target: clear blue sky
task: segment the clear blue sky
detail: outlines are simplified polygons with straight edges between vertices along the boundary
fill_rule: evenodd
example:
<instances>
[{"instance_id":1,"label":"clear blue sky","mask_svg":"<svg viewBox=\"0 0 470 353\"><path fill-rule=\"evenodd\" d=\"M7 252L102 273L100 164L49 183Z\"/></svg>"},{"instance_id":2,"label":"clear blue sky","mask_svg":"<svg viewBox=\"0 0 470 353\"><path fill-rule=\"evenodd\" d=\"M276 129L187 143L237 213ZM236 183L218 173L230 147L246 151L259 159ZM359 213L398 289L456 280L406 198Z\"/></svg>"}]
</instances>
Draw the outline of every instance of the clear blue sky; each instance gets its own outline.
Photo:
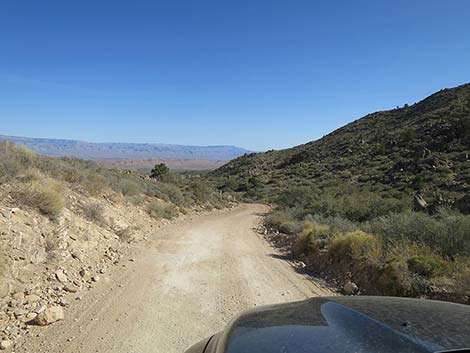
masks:
<instances>
[{"instance_id":1,"label":"clear blue sky","mask_svg":"<svg viewBox=\"0 0 470 353\"><path fill-rule=\"evenodd\" d=\"M367 113L414 102L442 88L458 85L470 81L470 0L323 1L305 0L124 1L86 0L75 1L1 0L0 5L0 134L40 137L83 139L88 141L157 142L200 145L231 144L255 150L280 149L313 140Z\"/></svg>"}]
</instances>

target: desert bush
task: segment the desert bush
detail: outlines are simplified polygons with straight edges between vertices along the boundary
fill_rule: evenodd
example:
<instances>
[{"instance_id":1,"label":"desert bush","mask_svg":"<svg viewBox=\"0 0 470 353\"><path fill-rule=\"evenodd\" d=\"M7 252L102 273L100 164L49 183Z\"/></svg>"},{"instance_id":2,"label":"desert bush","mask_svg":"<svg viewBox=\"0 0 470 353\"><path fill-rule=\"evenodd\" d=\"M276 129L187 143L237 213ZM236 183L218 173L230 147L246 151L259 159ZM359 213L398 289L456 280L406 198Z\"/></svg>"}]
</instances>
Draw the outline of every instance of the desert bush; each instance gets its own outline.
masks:
<instances>
[{"instance_id":1,"label":"desert bush","mask_svg":"<svg viewBox=\"0 0 470 353\"><path fill-rule=\"evenodd\" d=\"M62 179L67 182L71 184L80 184L86 177L86 176L83 172L78 170L71 167L67 168L65 168L62 172Z\"/></svg>"},{"instance_id":2,"label":"desert bush","mask_svg":"<svg viewBox=\"0 0 470 353\"><path fill-rule=\"evenodd\" d=\"M168 167L163 163L158 163L160 164L156 164L152 170L151 169L150 177L157 180L162 180L169 175L170 171Z\"/></svg>"},{"instance_id":3,"label":"desert bush","mask_svg":"<svg viewBox=\"0 0 470 353\"><path fill-rule=\"evenodd\" d=\"M350 263L355 262L379 262L382 258L382 242L377 236L360 231L353 232L336 234L331 240L328 251L329 256L336 262Z\"/></svg>"},{"instance_id":4,"label":"desert bush","mask_svg":"<svg viewBox=\"0 0 470 353\"><path fill-rule=\"evenodd\" d=\"M410 199L402 194L391 195L363 190L357 187L340 182L336 182L329 181L329 185L322 190L312 187L292 187L282 192L276 201L281 207L285 208L298 207L303 209L308 213L320 215L326 217L342 217L354 222L361 222L371 220L377 217L399 212L410 209L411 205Z\"/></svg>"},{"instance_id":5,"label":"desert bush","mask_svg":"<svg viewBox=\"0 0 470 353\"><path fill-rule=\"evenodd\" d=\"M189 190L193 196L195 200L200 200L202 203L210 201L213 195L213 191L208 184L201 181L197 181L192 183L189 187Z\"/></svg>"},{"instance_id":6,"label":"desert bush","mask_svg":"<svg viewBox=\"0 0 470 353\"><path fill-rule=\"evenodd\" d=\"M317 201L319 192L317 189L311 187L303 186L297 187L292 187L280 193L279 197L277 198L276 203L282 207L287 208L299 207L305 209L309 208Z\"/></svg>"},{"instance_id":7,"label":"desert bush","mask_svg":"<svg viewBox=\"0 0 470 353\"><path fill-rule=\"evenodd\" d=\"M282 223L281 223L278 228L281 233L290 234L296 234L300 231L302 227L301 222L295 221L286 221Z\"/></svg>"},{"instance_id":8,"label":"desert bush","mask_svg":"<svg viewBox=\"0 0 470 353\"><path fill-rule=\"evenodd\" d=\"M136 206L141 205L144 203L145 199L146 198L142 195L134 195L129 197L129 201L134 205Z\"/></svg>"},{"instance_id":9,"label":"desert bush","mask_svg":"<svg viewBox=\"0 0 470 353\"><path fill-rule=\"evenodd\" d=\"M305 220L309 220L319 224L323 224L329 226L332 233L339 233L352 232L360 229L358 224L338 215L332 216L324 216L317 214L312 215L308 214L305 218Z\"/></svg>"},{"instance_id":10,"label":"desert bush","mask_svg":"<svg viewBox=\"0 0 470 353\"><path fill-rule=\"evenodd\" d=\"M468 265L464 268L457 274L455 284L456 282L456 292L466 295L470 295L470 265Z\"/></svg>"},{"instance_id":11,"label":"desert bush","mask_svg":"<svg viewBox=\"0 0 470 353\"><path fill-rule=\"evenodd\" d=\"M130 242L134 239L134 230L131 226L127 226L129 227L115 229L114 231L116 235L117 235L120 241L129 243Z\"/></svg>"},{"instance_id":12,"label":"desert bush","mask_svg":"<svg viewBox=\"0 0 470 353\"><path fill-rule=\"evenodd\" d=\"M88 174L84 180L82 181L82 185L85 190L86 191L92 196L97 196L101 193L102 193L104 188L108 186L106 179L102 176L98 174Z\"/></svg>"},{"instance_id":13,"label":"desert bush","mask_svg":"<svg viewBox=\"0 0 470 353\"><path fill-rule=\"evenodd\" d=\"M303 224L301 235L307 235L313 237L327 237L331 235L331 230L329 226L328 225L322 224L309 220L305 220Z\"/></svg>"},{"instance_id":14,"label":"desert bush","mask_svg":"<svg viewBox=\"0 0 470 353\"><path fill-rule=\"evenodd\" d=\"M106 224L106 221L104 215L104 209L102 205L98 203L89 203L83 207L83 211L86 218L91 221L97 224L98 225L102 226Z\"/></svg>"},{"instance_id":15,"label":"desert bush","mask_svg":"<svg viewBox=\"0 0 470 353\"><path fill-rule=\"evenodd\" d=\"M142 191L142 186L137 181L128 179L123 179L118 182L117 188L123 195L128 196L134 196L140 194Z\"/></svg>"},{"instance_id":16,"label":"desert bush","mask_svg":"<svg viewBox=\"0 0 470 353\"><path fill-rule=\"evenodd\" d=\"M314 254L319 249L324 247L327 243L327 239L331 234L331 230L329 226L317 223L309 220L305 220L303 224L303 228L294 243L292 251L297 256L308 256Z\"/></svg>"},{"instance_id":17,"label":"desert bush","mask_svg":"<svg viewBox=\"0 0 470 353\"><path fill-rule=\"evenodd\" d=\"M450 270L450 266L448 262L441 258L437 256L422 255L418 255L412 257L407 260L409 270L415 273L424 277L430 278L434 276L448 274Z\"/></svg>"},{"instance_id":18,"label":"desert bush","mask_svg":"<svg viewBox=\"0 0 470 353\"><path fill-rule=\"evenodd\" d=\"M63 188L61 184L52 180L46 180L41 182L35 181L24 185L18 195L19 201L26 205L38 209L41 213L50 217L51 218L56 218L61 212L65 205L65 200L63 196Z\"/></svg>"},{"instance_id":19,"label":"desert bush","mask_svg":"<svg viewBox=\"0 0 470 353\"><path fill-rule=\"evenodd\" d=\"M390 244L400 240L406 240L424 244L435 249L441 255L445 257L454 257L458 255L470 255L470 216L461 214L454 211L442 210L436 215L432 216L418 212L406 212L398 214L393 214L383 217L378 218L366 224L361 225L362 229L381 236L386 243Z\"/></svg>"},{"instance_id":20,"label":"desert bush","mask_svg":"<svg viewBox=\"0 0 470 353\"><path fill-rule=\"evenodd\" d=\"M188 202L187 201L182 192L180 188L175 185L164 183L160 183L159 182L158 187L161 193L165 195L167 199L176 205L182 206L186 204Z\"/></svg>"},{"instance_id":21,"label":"desert bush","mask_svg":"<svg viewBox=\"0 0 470 353\"><path fill-rule=\"evenodd\" d=\"M157 200L158 201L154 201L148 206L147 210L149 214L153 217L158 219L159 218L171 219L177 215L178 214L178 210L175 205L165 203Z\"/></svg>"},{"instance_id":22,"label":"desert bush","mask_svg":"<svg viewBox=\"0 0 470 353\"><path fill-rule=\"evenodd\" d=\"M21 146L17 146L12 143L8 142L0 142L0 181L3 180L3 181L8 180L16 176L26 169L31 167L31 162L35 155L34 153L25 148Z\"/></svg>"},{"instance_id":23,"label":"desert bush","mask_svg":"<svg viewBox=\"0 0 470 353\"><path fill-rule=\"evenodd\" d=\"M283 233L288 234L297 234L302 230L303 224L302 217L303 219L303 210L296 208L290 208L292 209L281 210L277 210L268 215L265 220L265 225L270 228L278 230Z\"/></svg>"},{"instance_id":24,"label":"desert bush","mask_svg":"<svg viewBox=\"0 0 470 353\"><path fill-rule=\"evenodd\" d=\"M41 171L36 168L29 168L17 176L22 182L31 182L40 180L44 178L44 176L41 172Z\"/></svg>"},{"instance_id":25,"label":"desert bush","mask_svg":"<svg viewBox=\"0 0 470 353\"><path fill-rule=\"evenodd\" d=\"M382 295L403 296L411 295L413 291L413 282L409 272L406 260L400 257L393 257L388 259L382 267L377 283L378 289Z\"/></svg>"}]
</instances>

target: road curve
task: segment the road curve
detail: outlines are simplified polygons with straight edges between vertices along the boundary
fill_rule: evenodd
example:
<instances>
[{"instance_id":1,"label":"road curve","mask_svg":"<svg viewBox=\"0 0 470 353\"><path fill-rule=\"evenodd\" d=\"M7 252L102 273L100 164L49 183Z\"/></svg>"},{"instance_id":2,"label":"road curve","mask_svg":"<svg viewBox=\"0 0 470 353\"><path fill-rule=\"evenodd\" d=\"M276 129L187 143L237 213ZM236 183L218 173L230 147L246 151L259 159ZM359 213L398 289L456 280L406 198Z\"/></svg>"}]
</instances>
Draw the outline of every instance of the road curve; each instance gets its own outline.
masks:
<instances>
[{"instance_id":1,"label":"road curve","mask_svg":"<svg viewBox=\"0 0 470 353\"><path fill-rule=\"evenodd\" d=\"M193 343L219 330L239 311L259 305L299 300L309 297L331 294L328 290L296 273L288 263L274 256L278 253L253 231L266 207L261 205L245 205L235 209L195 218L181 224L171 225L162 230L153 242L133 249L133 262L125 261L125 266L116 270L108 281L104 280L99 283L79 302L74 303L67 311L66 319L48 328L35 328L38 337L29 338L18 352L83 353L97 352L118 353L171 353L182 352Z\"/></svg>"}]
</instances>

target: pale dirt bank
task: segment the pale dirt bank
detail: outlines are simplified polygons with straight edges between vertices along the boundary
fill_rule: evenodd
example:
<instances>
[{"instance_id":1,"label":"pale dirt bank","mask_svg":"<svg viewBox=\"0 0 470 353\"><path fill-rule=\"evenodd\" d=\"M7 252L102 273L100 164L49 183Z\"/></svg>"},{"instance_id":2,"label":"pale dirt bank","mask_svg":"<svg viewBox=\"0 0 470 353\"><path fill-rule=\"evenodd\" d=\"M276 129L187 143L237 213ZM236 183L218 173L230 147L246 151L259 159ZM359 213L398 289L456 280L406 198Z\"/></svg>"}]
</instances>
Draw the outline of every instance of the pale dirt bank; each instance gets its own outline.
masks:
<instances>
[{"instance_id":1,"label":"pale dirt bank","mask_svg":"<svg viewBox=\"0 0 470 353\"><path fill-rule=\"evenodd\" d=\"M253 229L260 222L260 214L268 209L261 205L245 205L235 209L200 217L189 218L186 222L167 226L150 243L135 246L120 267L114 269L110 281L101 281L79 301L71 305L64 321L58 322L47 328L33 327L33 334L17 352L120 352L162 352L166 353L181 352L200 339L219 330L235 315L241 310L260 305L298 300L314 296L331 295L329 290L295 272L288 263L273 256L276 252Z\"/></svg>"}]
</instances>

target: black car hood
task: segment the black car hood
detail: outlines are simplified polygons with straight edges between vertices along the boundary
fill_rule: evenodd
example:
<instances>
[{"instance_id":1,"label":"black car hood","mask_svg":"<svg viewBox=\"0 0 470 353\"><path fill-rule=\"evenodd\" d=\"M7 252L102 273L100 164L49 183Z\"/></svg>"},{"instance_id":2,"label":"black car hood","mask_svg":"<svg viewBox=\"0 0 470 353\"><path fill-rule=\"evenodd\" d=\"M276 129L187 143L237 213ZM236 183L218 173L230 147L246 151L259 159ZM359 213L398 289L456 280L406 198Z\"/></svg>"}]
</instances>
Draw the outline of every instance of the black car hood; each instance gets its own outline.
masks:
<instances>
[{"instance_id":1,"label":"black car hood","mask_svg":"<svg viewBox=\"0 0 470 353\"><path fill-rule=\"evenodd\" d=\"M330 298L316 298L299 302L269 306L245 312L236 319L223 331L212 338L206 346L205 353L338 353L343 352L360 353L421 353L470 348L470 306L424 300L378 297L332 297Z\"/></svg>"}]
</instances>

